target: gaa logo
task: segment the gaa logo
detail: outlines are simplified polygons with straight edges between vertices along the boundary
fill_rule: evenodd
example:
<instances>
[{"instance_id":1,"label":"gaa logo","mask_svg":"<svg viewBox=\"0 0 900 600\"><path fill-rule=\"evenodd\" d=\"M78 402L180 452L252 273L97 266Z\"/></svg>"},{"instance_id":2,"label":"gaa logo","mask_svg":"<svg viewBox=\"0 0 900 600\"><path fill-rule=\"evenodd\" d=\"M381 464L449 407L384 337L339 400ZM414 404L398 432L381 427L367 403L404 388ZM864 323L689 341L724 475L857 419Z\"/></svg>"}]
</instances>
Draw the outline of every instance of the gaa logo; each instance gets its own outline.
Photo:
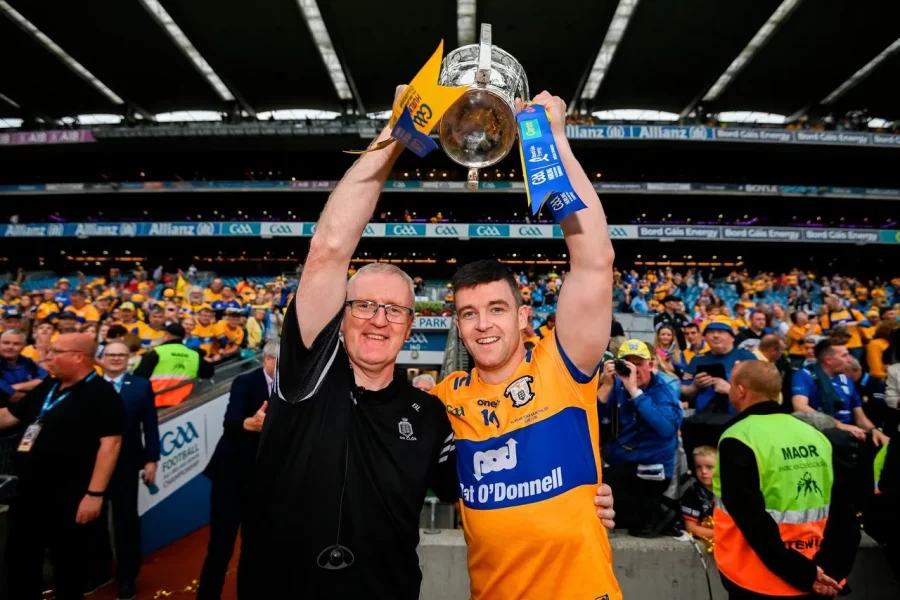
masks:
<instances>
[{"instance_id":1,"label":"gaa logo","mask_svg":"<svg viewBox=\"0 0 900 600\"><path fill-rule=\"evenodd\" d=\"M253 231L251 225L247 224L233 224L229 226L229 233L232 235L252 235Z\"/></svg>"},{"instance_id":2,"label":"gaa logo","mask_svg":"<svg viewBox=\"0 0 900 600\"><path fill-rule=\"evenodd\" d=\"M393 234L399 236L415 236L420 235L416 227L412 225L395 225L392 230Z\"/></svg>"},{"instance_id":3,"label":"gaa logo","mask_svg":"<svg viewBox=\"0 0 900 600\"><path fill-rule=\"evenodd\" d=\"M177 450L181 449L186 445L198 440L200 436L193 423L189 421L185 426L178 426L174 431L170 430L163 434L160 438L160 450L162 456L168 456Z\"/></svg>"},{"instance_id":4,"label":"gaa logo","mask_svg":"<svg viewBox=\"0 0 900 600\"><path fill-rule=\"evenodd\" d=\"M529 227L527 226L521 226L518 230L518 234L522 236L533 237L543 237L543 232L540 227L534 226Z\"/></svg>"},{"instance_id":5,"label":"gaa logo","mask_svg":"<svg viewBox=\"0 0 900 600\"><path fill-rule=\"evenodd\" d=\"M476 229L476 233L478 236L495 237L499 237L502 235L500 231L497 227L491 226L478 226Z\"/></svg>"},{"instance_id":6,"label":"gaa logo","mask_svg":"<svg viewBox=\"0 0 900 600\"><path fill-rule=\"evenodd\" d=\"M454 226L450 226L438 225L435 229L435 235L445 235L454 236L459 235L457 230Z\"/></svg>"},{"instance_id":7,"label":"gaa logo","mask_svg":"<svg viewBox=\"0 0 900 600\"><path fill-rule=\"evenodd\" d=\"M412 334L408 340L407 340L410 345L415 345L417 346L427 344L428 340L426 336L421 333L417 332Z\"/></svg>"},{"instance_id":8,"label":"gaa logo","mask_svg":"<svg viewBox=\"0 0 900 600\"><path fill-rule=\"evenodd\" d=\"M276 234L290 234L293 232L291 226L288 224L273 224L269 226L269 233Z\"/></svg>"}]
</instances>

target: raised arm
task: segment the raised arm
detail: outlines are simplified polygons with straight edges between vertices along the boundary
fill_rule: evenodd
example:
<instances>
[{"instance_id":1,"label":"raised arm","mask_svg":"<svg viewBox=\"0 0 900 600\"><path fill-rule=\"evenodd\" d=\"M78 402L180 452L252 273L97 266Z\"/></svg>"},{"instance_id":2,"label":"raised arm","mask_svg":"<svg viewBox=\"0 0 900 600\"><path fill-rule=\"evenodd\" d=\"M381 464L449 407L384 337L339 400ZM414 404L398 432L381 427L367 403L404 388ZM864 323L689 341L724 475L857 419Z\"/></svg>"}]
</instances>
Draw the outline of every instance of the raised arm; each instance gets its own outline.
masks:
<instances>
[{"instance_id":1,"label":"raised arm","mask_svg":"<svg viewBox=\"0 0 900 600\"><path fill-rule=\"evenodd\" d=\"M608 344L612 317L613 268L614 252L610 239L605 215L598 196L580 164L575 157L565 136L565 104L563 100L543 91L533 101L545 106L549 115L554 140L573 189L586 205L586 209L572 213L560 222L568 250L571 267L559 297L556 319L556 335L561 346L571 362L584 374L591 375L596 371Z\"/></svg>"},{"instance_id":2,"label":"raised arm","mask_svg":"<svg viewBox=\"0 0 900 600\"><path fill-rule=\"evenodd\" d=\"M373 213L379 196L393 164L403 148L401 144L395 143L386 148L362 155L348 171L332 193L321 214L315 231L296 295L296 310L303 342L308 349L322 330L337 314L346 298L347 273L352 256ZM374 143L390 138L390 130L385 127ZM395 101L402 93L405 86L399 86L395 96Z\"/></svg>"}]
</instances>

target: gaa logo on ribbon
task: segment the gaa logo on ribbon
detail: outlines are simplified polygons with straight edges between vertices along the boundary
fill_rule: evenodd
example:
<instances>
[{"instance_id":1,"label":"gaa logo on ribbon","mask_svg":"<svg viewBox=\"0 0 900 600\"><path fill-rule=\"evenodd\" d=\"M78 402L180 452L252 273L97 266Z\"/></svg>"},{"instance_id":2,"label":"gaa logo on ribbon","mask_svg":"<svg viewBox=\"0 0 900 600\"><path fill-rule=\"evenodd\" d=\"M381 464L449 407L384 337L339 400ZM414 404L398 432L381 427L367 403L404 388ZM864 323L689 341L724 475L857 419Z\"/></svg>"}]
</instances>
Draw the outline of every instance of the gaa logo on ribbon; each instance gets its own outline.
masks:
<instances>
[{"instance_id":1,"label":"gaa logo on ribbon","mask_svg":"<svg viewBox=\"0 0 900 600\"><path fill-rule=\"evenodd\" d=\"M167 431L160 438L160 454L165 457L170 455L176 451L181 449L186 445L198 440L200 436L192 421L187 423L185 426L179 426L174 430Z\"/></svg>"},{"instance_id":2,"label":"gaa logo on ribbon","mask_svg":"<svg viewBox=\"0 0 900 600\"><path fill-rule=\"evenodd\" d=\"M518 233L520 236L533 237L543 237L543 232L541 228L536 226L522 226L518 228Z\"/></svg>"}]
</instances>

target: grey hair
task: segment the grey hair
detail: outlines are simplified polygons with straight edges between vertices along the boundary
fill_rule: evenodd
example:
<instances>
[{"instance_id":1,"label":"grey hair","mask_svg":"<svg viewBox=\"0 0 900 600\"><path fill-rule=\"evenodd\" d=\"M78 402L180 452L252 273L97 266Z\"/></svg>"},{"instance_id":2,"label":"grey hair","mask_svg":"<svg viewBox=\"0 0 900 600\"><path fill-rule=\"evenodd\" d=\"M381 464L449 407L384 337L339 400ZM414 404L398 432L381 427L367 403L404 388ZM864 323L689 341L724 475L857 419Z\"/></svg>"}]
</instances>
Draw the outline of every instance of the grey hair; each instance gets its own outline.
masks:
<instances>
[{"instance_id":1,"label":"grey hair","mask_svg":"<svg viewBox=\"0 0 900 600\"><path fill-rule=\"evenodd\" d=\"M189 295L195 293L204 293L204 288L195 285L191 287L189 291Z\"/></svg>"},{"instance_id":2,"label":"grey hair","mask_svg":"<svg viewBox=\"0 0 900 600\"><path fill-rule=\"evenodd\" d=\"M11 335L16 335L25 338L27 337L23 331L14 329L3 331L0 335L0 340L1 340Z\"/></svg>"},{"instance_id":3,"label":"grey hair","mask_svg":"<svg viewBox=\"0 0 900 600\"><path fill-rule=\"evenodd\" d=\"M862 367L859 361L855 357L851 357L850 361L849 362L849 370L862 370Z\"/></svg>"},{"instance_id":4,"label":"grey hair","mask_svg":"<svg viewBox=\"0 0 900 600\"><path fill-rule=\"evenodd\" d=\"M263 351L263 355L266 357L278 358L280 353L280 342L277 340L271 340L264 345Z\"/></svg>"},{"instance_id":5,"label":"grey hair","mask_svg":"<svg viewBox=\"0 0 900 600\"><path fill-rule=\"evenodd\" d=\"M391 263L385 263L375 262L367 264L362 267L351 276L347 284L348 290L353 281L360 276L366 274L385 274L396 275L402 277L409 287L411 295L415 300L415 287L412 278L404 271Z\"/></svg>"},{"instance_id":6,"label":"grey hair","mask_svg":"<svg viewBox=\"0 0 900 600\"><path fill-rule=\"evenodd\" d=\"M436 385L436 382L434 378L431 374L425 373L426 374L421 374L415 377L412 381L412 385L414 385L420 381L430 381L434 385Z\"/></svg>"}]
</instances>

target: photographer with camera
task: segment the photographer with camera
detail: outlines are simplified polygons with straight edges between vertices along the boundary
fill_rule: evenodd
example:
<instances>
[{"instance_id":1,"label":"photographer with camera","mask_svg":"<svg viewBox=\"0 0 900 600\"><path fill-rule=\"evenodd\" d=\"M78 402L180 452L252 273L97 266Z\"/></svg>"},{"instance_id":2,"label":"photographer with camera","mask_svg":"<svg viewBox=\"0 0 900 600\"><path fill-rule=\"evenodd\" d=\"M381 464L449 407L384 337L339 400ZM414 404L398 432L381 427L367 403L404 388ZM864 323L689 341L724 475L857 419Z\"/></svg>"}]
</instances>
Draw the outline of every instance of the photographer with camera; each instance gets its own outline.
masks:
<instances>
[{"instance_id":1,"label":"photographer with camera","mask_svg":"<svg viewBox=\"0 0 900 600\"><path fill-rule=\"evenodd\" d=\"M604 465L604 481L614 489L617 499L617 527L627 528L630 535L638 537L652 537L660 534L677 515L677 511L663 504L662 499L673 475L678 435L682 420L682 406L672 387L666 384L653 370L655 360L647 344L640 340L632 339L625 342L619 350L617 360L605 361L597 396L602 446L602 458L609 466Z\"/></svg>"}]
</instances>

